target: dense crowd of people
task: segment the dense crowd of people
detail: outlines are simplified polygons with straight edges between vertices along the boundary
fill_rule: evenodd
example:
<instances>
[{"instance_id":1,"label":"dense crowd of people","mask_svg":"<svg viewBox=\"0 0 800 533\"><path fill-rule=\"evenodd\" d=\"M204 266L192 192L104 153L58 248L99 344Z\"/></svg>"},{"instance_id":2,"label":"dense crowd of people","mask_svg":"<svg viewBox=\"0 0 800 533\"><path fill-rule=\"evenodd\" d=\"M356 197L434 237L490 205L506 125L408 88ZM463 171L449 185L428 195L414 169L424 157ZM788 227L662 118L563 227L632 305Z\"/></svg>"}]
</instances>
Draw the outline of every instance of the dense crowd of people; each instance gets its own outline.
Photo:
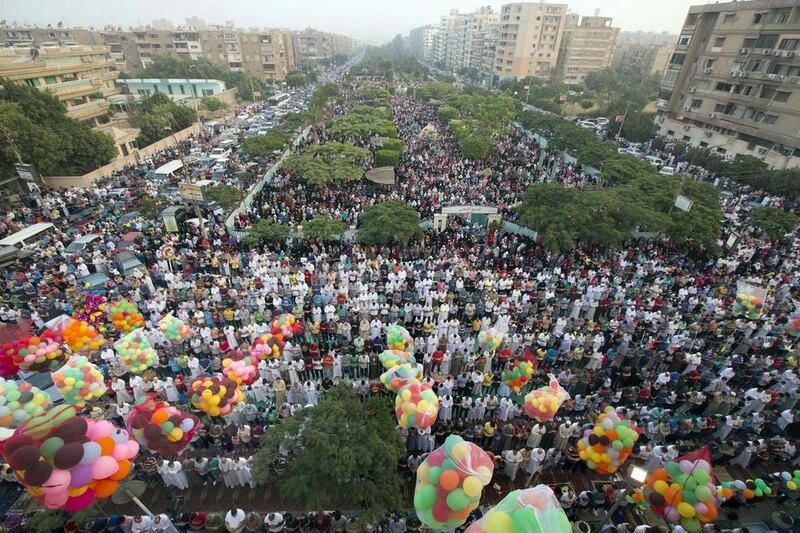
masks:
<instances>
[{"instance_id":1,"label":"dense crowd of people","mask_svg":"<svg viewBox=\"0 0 800 533\"><path fill-rule=\"evenodd\" d=\"M5 269L0 316L6 325L30 319L34 331L70 309L83 277L99 271L111 277L108 296L130 298L144 314L147 328L155 331L161 318L170 312L193 328L191 338L176 352L164 338L152 333L162 356L158 366L139 375L127 374L110 347L95 355L109 383L108 396L87 410L89 416L124 422L136 400L150 393L190 410L185 388L197 376L220 371L225 354L249 348L279 313L292 313L305 324L305 333L287 343L280 359L259 362L259 378L245 389L245 400L228 416L206 420L187 454L162 459L142 452L135 471L143 480L183 491L192 486L258 487L252 472L253 455L268 428L314 404L338 381L350 382L362 397L384 394L377 355L385 348L386 327L397 322L412 334L414 355L441 400L437 423L427 431L397 429L407 448L399 470L411 483L423 458L453 433L496 454L495 479L516 487L532 486L549 473L568 485L571 476L586 469L575 444L599 411L611 404L643 430L632 460L651 469L688 451L709 445L714 464L748 469L757 464L800 464L796 411L798 384L796 342L784 329L798 297L798 239L772 241L747 223L747 209L755 194L763 204L780 205L780 200L737 188L721 179L717 184L730 190L722 202L727 219L720 242L736 232L739 244L716 259L660 241L636 240L620 251L584 245L557 256L524 236L494 231L455 216L446 228L404 248L369 248L348 240L327 243L296 240L248 248L226 233L222 220L211 218L208 238L189 225L169 234L161 222L135 217L120 225L115 218L132 208L129 201L112 202L110 192L116 186L153 195L168 184L146 180L146 171L214 140L208 130L90 189L46 192L42 207L8 211L0 222L0 235L40 220L53 221L59 229L34 257ZM322 212L355 226L364 207L388 199L402 200L427 218L444 206L470 204L497 206L507 217L531 181L553 181L583 188L596 182L577 165L566 163L519 129L498 142L495 155L483 161L467 161L429 103L415 97L397 93L390 102L404 147L396 188L388 190L365 185L363 180L313 187L288 171L279 171L235 223L241 229L263 219L296 226ZM170 522L185 530L228 531L420 531L416 518L392 517L377 525L357 525L344 514L300 515L287 513L205 512L186 507L154 518L110 516L79 531L160 531ZM520 358L537 367L528 389L538 387L554 375L571 396L552 422L537 423L522 412L519 399L500 378L504 368ZM576 520L594 509L604 512L618 500L613 483L603 492L567 490L559 494L562 507ZM737 279L768 289L767 302L759 319L748 320L733 311ZM112 260L128 232L138 232L130 248L140 254L148 272L123 275ZM491 327L505 334L503 343L491 359L477 347L476 336ZM102 235L98 245L83 255L61 255L72 237L94 233ZM65 205L97 208L98 216L76 230L62 212ZM316 128L296 149L331 139ZM377 138L349 139L375 153ZM625 525L619 519L614 531L660 531ZM242 153L231 163L247 167Z\"/></svg>"}]
</instances>

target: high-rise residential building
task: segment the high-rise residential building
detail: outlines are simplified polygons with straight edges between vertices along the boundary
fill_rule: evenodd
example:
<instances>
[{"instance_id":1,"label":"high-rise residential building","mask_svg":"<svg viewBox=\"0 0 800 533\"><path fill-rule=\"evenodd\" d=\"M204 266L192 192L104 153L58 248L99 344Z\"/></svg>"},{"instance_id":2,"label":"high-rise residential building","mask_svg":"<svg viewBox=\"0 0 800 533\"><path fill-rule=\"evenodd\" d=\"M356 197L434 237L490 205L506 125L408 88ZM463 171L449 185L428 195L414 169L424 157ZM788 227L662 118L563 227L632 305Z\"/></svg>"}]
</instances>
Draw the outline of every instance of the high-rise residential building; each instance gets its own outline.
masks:
<instances>
[{"instance_id":1,"label":"high-rise residential building","mask_svg":"<svg viewBox=\"0 0 800 533\"><path fill-rule=\"evenodd\" d=\"M189 27L175 30L159 29L152 27L123 30L117 27L109 27L101 31L81 29L9 28L0 30L0 46L24 46L47 43L101 45L108 46L108 53L117 71L137 76L159 55L193 59L204 58L233 70L247 73L255 78L267 80L282 80L298 61L317 61L340 53L349 54L354 50L355 42L348 37L312 29L295 32L279 29L251 30L245 31L226 26L209 26L201 19L194 17L186 20Z\"/></svg>"},{"instance_id":2,"label":"high-rise residential building","mask_svg":"<svg viewBox=\"0 0 800 533\"><path fill-rule=\"evenodd\" d=\"M656 120L661 134L669 138L709 149L721 155L732 156L741 154L759 157L775 168L800 167L800 4L795 0L755 0L691 6L663 79Z\"/></svg>"},{"instance_id":3,"label":"high-rise residential building","mask_svg":"<svg viewBox=\"0 0 800 533\"><path fill-rule=\"evenodd\" d=\"M669 34L665 32L661 33L649 32L626 32L622 31L617 41L612 62L612 69L619 72L636 72L642 75L654 75L661 76L666 68L669 59L678 40L678 36Z\"/></svg>"},{"instance_id":4,"label":"high-rise residential building","mask_svg":"<svg viewBox=\"0 0 800 533\"><path fill-rule=\"evenodd\" d=\"M498 35L492 72L493 81L510 78L519 78L529 76L550 77L556 67L568 8L567 4L533 3L510 3L501 7Z\"/></svg>"},{"instance_id":5,"label":"high-rise residential building","mask_svg":"<svg viewBox=\"0 0 800 533\"><path fill-rule=\"evenodd\" d=\"M495 13L489 5L467 15L466 20L466 29L464 37L464 53L462 62L460 66L476 69L481 72L486 62L485 56L487 41L494 35L493 31L499 24L500 17L499 13Z\"/></svg>"},{"instance_id":6,"label":"high-rise residential building","mask_svg":"<svg viewBox=\"0 0 800 533\"><path fill-rule=\"evenodd\" d=\"M153 19L152 28L158 30L171 30L175 29L174 23L168 19L163 18Z\"/></svg>"},{"instance_id":7,"label":"high-rise residential building","mask_svg":"<svg viewBox=\"0 0 800 533\"><path fill-rule=\"evenodd\" d=\"M416 57L428 59L430 58L433 42L436 32L436 27L432 25L428 25L413 29L409 32L408 43L408 47L412 55Z\"/></svg>"},{"instance_id":8,"label":"high-rise residential building","mask_svg":"<svg viewBox=\"0 0 800 533\"><path fill-rule=\"evenodd\" d=\"M113 63L108 57L109 48L102 46L76 45L45 45L37 45L0 48L0 77L50 93L65 104L68 117L97 126L108 121L109 101L105 98L118 92L115 83L118 74L113 69Z\"/></svg>"},{"instance_id":9,"label":"high-rise residential building","mask_svg":"<svg viewBox=\"0 0 800 533\"><path fill-rule=\"evenodd\" d=\"M611 66L614 49L620 30L612 26L612 18L594 15L581 17L576 14L569 14L565 19L564 29L559 52L557 67L561 81L568 85L581 84L590 73L605 69Z\"/></svg>"}]
</instances>

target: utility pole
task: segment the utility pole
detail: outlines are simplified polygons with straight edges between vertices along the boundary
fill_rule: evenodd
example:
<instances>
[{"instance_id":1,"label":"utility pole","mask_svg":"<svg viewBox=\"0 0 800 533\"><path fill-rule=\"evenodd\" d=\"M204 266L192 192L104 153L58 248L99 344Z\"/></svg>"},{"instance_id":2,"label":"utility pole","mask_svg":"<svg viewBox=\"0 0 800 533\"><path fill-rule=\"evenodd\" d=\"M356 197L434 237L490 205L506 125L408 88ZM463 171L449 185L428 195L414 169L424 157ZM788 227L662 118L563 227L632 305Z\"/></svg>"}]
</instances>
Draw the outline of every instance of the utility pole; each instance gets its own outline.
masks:
<instances>
[{"instance_id":1,"label":"utility pole","mask_svg":"<svg viewBox=\"0 0 800 533\"><path fill-rule=\"evenodd\" d=\"M621 133L626 119L630 104L630 101L627 102L625 112L623 116L623 120L621 121L619 129L616 138L618 142L621 137Z\"/></svg>"}]
</instances>

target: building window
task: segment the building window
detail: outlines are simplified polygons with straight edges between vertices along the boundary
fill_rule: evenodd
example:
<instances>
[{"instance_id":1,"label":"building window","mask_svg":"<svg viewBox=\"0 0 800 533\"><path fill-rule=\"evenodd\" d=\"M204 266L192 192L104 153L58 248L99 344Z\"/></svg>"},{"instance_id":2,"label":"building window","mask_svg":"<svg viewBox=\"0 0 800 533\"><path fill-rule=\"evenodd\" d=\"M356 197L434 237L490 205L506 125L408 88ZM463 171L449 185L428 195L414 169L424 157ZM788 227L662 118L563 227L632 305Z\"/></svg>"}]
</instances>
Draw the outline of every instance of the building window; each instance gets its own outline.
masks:
<instances>
[{"instance_id":1,"label":"building window","mask_svg":"<svg viewBox=\"0 0 800 533\"><path fill-rule=\"evenodd\" d=\"M766 114L763 119L763 123L773 125L778 121L778 115L772 115Z\"/></svg>"},{"instance_id":2,"label":"building window","mask_svg":"<svg viewBox=\"0 0 800 533\"><path fill-rule=\"evenodd\" d=\"M784 50L798 50L798 44L800 43L800 39L794 38L789 39L784 39L780 42L779 49Z\"/></svg>"},{"instance_id":3,"label":"building window","mask_svg":"<svg viewBox=\"0 0 800 533\"><path fill-rule=\"evenodd\" d=\"M716 48L720 48L724 45L725 39L725 37L719 37L714 39L713 47Z\"/></svg>"},{"instance_id":4,"label":"building window","mask_svg":"<svg viewBox=\"0 0 800 533\"><path fill-rule=\"evenodd\" d=\"M787 102L791 96L791 92L787 91L776 91L775 96L774 94L773 100L779 102Z\"/></svg>"},{"instance_id":5,"label":"building window","mask_svg":"<svg viewBox=\"0 0 800 533\"><path fill-rule=\"evenodd\" d=\"M718 82L715 87L715 90L725 92L730 92L732 88L732 84L723 82Z\"/></svg>"},{"instance_id":6,"label":"building window","mask_svg":"<svg viewBox=\"0 0 800 533\"><path fill-rule=\"evenodd\" d=\"M754 48L755 44L756 44L757 38L745 38L743 42L743 47L746 48Z\"/></svg>"},{"instance_id":7,"label":"building window","mask_svg":"<svg viewBox=\"0 0 800 533\"><path fill-rule=\"evenodd\" d=\"M753 20L753 24L760 24L762 23L764 19L766 14L764 13L757 13L756 15L755 13Z\"/></svg>"},{"instance_id":8,"label":"building window","mask_svg":"<svg viewBox=\"0 0 800 533\"><path fill-rule=\"evenodd\" d=\"M705 68L713 68L716 62L716 59L714 58L710 58L706 60L705 64Z\"/></svg>"},{"instance_id":9,"label":"building window","mask_svg":"<svg viewBox=\"0 0 800 533\"><path fill-rule=\"evenodd\" d=\"M694 14L690 13L687 17L684 25L691 26L695 25L697 22L699 18L699 14L694 13Z\"/></svg>"},{"instance_id":10,"label":"building window","mask_svg":"<svg viewBox=\"0 0 800 533\"><path fill-rule=\"evenodd\" d=\"M702 99L692 99L691 102L690 106L693 108L698 108L702 107L703 101Z\"/></svg>"},{"instance_id":11,"label":"building window","mask_svg":"<svg viewBox=\"0 0 800 533\"><path fill-rule=\"evenodd\" d=\"M37 87L39 86L38 79L36 78L32 78L30 79L26 79L24 80L25 84L31 87Z\"/></svg>"},{"instance_id":12,"label":"building window","mask_svg":"<svg viewBox=\"0 0 800 533\"><path fill-rule=\"evenodd\" d=\"M212 89L202 89L202 92L203 96L212 96L214 93Z\"/></svg>"},{"instance_id":13,"label":"building window","mask_svg":"<svg viewBox=\"0 0 800 533\"><path fill-rule=\"evenodd\" d=\"M44 76L44 81L45 85L49 85L57 83L55 76L46 76L45 78Z\"/></svg>"},{"instance_id":14,"label":"building window","mask_svg":"<svg viewBox=\"0 0 800 533\"><path fill-rule=\"evenodd\" d=\"M760 35L756 42L754 48L775 48L778 42L779 35L773 34L766 35Z\"/></svg>"},{"instance_id":15,"label":"building window","mask_svg":"<svg viewBox=\"0 0 800 533\"><path fill-rule=\"evenodd\" d=\"M790 16L791 12L789 11L785 11L779 13L776 18L776 23L780 24L784 24L788 23Z\"/></svg>"},{"instance_id":16,"label":"building window","mask_svg":"<svg viewBox=\"0 0 800 533\"><path fill-rule=\"evenodd\" d=\"M670 60L670 64L675 65L683 65L686 57L686 54L684 54L674 53L671 58Z\"/></svg>"},{"instance_id":17,"label":"building window","mask_svg":"<svg viewBox=\"0 0 800 533\"><path fill-rule=\"evenodd\" d=\"M690 43L692 36L691 34L684 34L680 36L678 43L679 46L686 46Z\"/></svg>"},{"instance_id":18,"label":"building window","mask_svg":"<svg viewBox=\"0 0 800 533\"><path fill-rule=\"evenodd\" d=\"M726 14L723 19L723 23L726 24L734 23L736 19L736 14Z\"/></svg>"},{"instance_id":19,"label":"building window","mask_svg":"<svg viewBox=\"0 0 800 533\"><path fill-rule=\"evenodd\" d=\"M173 95L173 88L172 86L168 84L167 87L169 95Z\"/></svg>"},{"instance_id":20,"label":"building window","mask_svg":"<svg viewBox=\"0 0 800 533\"><path fill-rule=\"evenodd\" d=\"M715 112L720 113L724 113L726 109L726 104L716 104L714 110Z\"/></svg>"},{"instance_id":21,"label":"building window","mask_svg":"<svg viewBox=\"0 0 800 533\"><path fill-rule=\"evenodd\" d=\"M763 99L771 99L775 94L775 89L771 87L763 86L759 96Z\"/></svg>"}]
</instances>

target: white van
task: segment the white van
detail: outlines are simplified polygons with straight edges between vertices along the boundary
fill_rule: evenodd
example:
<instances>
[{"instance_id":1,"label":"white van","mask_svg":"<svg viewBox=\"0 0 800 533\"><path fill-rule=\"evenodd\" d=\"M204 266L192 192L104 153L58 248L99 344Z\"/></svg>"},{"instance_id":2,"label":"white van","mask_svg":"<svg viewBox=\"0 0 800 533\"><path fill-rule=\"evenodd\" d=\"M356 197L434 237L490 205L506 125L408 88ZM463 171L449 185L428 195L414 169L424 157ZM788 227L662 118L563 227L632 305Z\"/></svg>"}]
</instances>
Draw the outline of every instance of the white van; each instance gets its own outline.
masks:
<instances>
[{"instance_id":1,"label":"white van","mask_svg":"<svg viewBox=\"0 0 800 533\"><path fill-rule=\"evenodd\" d=\"M0 247L5 246L13 246L19 249L33 249L38 248L43 238L55 231L55 226L51 223L36 223L0 240Z\"/></svg>"}]
</instances>

